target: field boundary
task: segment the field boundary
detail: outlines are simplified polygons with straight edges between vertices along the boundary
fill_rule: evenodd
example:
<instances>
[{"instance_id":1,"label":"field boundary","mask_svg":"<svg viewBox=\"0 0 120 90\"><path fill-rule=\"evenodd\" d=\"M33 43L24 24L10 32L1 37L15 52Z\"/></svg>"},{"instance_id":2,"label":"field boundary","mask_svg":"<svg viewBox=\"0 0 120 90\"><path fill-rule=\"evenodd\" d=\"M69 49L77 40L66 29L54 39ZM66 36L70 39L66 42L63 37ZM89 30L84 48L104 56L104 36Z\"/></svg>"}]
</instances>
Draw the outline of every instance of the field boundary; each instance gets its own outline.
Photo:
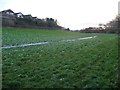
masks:
<instances>
[{"instance_id":1,"label":"field boundary","mask_svg":"<svg viewBox=\"0 0 120 90\"><path fill-rule=\"evenodd\" d=\"M1 48L3 49L13 48L20 47L33 46L36 45L42 45L52 43L50 42L41 42L37 43L24 44L13 46L5 46ZM87 37L75 39L66 40L58 41L61 42L67 42L80 40L83 40L95 38L98 36L89 36L91 37Z\"/></svg>"}]
</instances>

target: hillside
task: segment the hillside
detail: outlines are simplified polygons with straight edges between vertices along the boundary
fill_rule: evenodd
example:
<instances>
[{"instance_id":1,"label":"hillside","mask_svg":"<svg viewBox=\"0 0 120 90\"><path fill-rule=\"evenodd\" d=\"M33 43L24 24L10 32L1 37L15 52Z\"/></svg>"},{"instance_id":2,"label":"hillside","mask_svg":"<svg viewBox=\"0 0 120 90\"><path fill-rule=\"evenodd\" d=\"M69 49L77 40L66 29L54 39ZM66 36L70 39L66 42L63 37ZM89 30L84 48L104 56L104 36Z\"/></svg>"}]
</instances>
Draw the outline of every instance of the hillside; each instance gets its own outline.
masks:
<instances>
[{"instance_id":1,"label":"hillside","mask_svg":"<svg viewBox=\"0 0 120 90\"><path fill-rule=\"evenodd\" d=\"M117 34L111 34L89 33L69 32L62 30L48 30L40 29L36 30L32 29L14 28L3 28L2 37L3 35L2 59L2 84L3 88L14 88L12 89L17 88L15 89L21 88L18 90L22 90L22 88L77 88L115 88L117 87L118 71L118 40L117 42L118 37ZM17 47L16 46L28 44L34 43L38 43L41 42L49 42L48 44L40 45ZM84 39L82 38L90 37L94 37L92 36L97 36L94 38ZM14 48L3 48L9 46L15 46Z\"/></svg>"},{"instance_id":2,"label":"hillside","mask_svg":"<svg viewBox=\"0 0 120 90\"><path fill-rule=\"evenodd\" d=\"M1 16L0 18L2 18L2 25L4 27L17 27L32 28L50 28L48 29L53 28L54 28L58 29L63 28L57 24L57 20L52 18L48 18L42 19L35 17L34 17L31 15L30 14L26 15L22 14L21 12L17 13L14 12L10 9L6 10L4 10L0 12L2 15L2 17Z\"/></svg>"}]
</instances>

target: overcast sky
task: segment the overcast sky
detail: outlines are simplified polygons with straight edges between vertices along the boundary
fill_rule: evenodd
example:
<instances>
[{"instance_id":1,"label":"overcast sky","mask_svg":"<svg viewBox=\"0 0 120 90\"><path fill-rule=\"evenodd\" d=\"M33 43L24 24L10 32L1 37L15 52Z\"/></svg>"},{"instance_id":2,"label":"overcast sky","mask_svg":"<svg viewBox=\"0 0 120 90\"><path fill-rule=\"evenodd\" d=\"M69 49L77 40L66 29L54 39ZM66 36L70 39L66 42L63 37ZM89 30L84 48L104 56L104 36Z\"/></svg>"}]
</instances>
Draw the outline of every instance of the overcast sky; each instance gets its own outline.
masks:
<instances>
[{"instance_id":1,"label":"overcast sky","mask_svg":"<svg viewBox=\"0 0 120 90\"><path fill-rule=\"evenodd\" d=\"M22 12L24 14L30 14L35 17L36 15L39 18L43 18L50 17L58 20L59 24L64 27L76 30L76 29L80 29L91 26L96 26L100 23L102 23L104 24L111 20L115 18L115 17L118 13L118 1L120 1L120 0L0 0L0 11L8 9L12 9L15 12Z\"/></svg>"}]
</instances>

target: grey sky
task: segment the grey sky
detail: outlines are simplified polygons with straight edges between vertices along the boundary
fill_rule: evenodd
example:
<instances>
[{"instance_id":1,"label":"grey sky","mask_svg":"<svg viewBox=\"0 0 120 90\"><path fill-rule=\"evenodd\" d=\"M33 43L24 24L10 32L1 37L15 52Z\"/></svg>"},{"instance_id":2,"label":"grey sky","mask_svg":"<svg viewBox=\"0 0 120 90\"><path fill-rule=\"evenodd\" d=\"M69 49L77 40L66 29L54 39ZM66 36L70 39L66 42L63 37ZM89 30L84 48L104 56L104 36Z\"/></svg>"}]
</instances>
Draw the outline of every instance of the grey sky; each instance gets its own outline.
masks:
<instances>
[{"instance_id":1,"label":"grey sky","mask_svg":"<svg viewBox=\"0 0 120 90\"><path fill-rule=\"evenodd\" d=\"M90 26L96 26L100 23L106 23L114 18L118 13L118 1L120 0L0 0L0 11L8 9L12 9L15 12L22 12L24 14L31 14L33 16L37 16L38 18L42 18L51 17L58 20L59 24L67 28L69 27L71 29L81 29Z\"/></svg>"}]
</instances>

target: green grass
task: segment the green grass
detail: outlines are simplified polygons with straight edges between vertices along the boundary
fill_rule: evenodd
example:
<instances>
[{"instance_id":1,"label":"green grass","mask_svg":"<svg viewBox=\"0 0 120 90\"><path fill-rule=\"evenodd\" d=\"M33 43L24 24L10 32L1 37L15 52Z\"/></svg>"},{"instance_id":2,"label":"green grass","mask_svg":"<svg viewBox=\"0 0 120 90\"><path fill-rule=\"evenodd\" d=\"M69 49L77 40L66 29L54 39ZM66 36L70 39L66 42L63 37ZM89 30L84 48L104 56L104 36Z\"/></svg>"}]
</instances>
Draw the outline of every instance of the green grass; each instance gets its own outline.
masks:
<instances>
[{"instance_id":1,"label":"green grass","mask_svg":"<svg viewBox=\"0 0 120 90\"><path fill-rule=\"evenodd\" d=\"M60 88L76 88L74 87L81 88L116 88L117 86L117 80L118 72L117 74L118 60L118 39L117 41L118 36L115 34L89 34L74 32L69 32L57 30L41 30L10 28L3 28L3 45L14 45L15 43L19 44L26 43L44 41L53 41L53 43L48 44L44 45L34 46L22 47L7 49L3 49L2 53L3 73L3 88L10 88L14 87L21 88L46 88L44 87L53 88L57 87ZM98 35L97 36L96 38L86 40L70 42L57 42L57 41L65 39L70 39L84 37L88 36Z\"/></svg>"},{"instance_id":2,"label":"green grass","mask_svg":"<svg viewBox=\"0 0 120 90\"><path fill-rule=\"evenodd\" d=\"M48 41L52 42L50 41L54 42L62 40L71 39L78 38L86 36L89 36L89 34L82 34L74 32L73 33L61 30L54 30L40 29L42 30L36 29L32 29L16 28L3 28L2 35L3 39L2 37L3 41L2 44L3 46L10 45L14 45L23 44L30 43L43 42Z\"/></svg>"}]
</instances>

